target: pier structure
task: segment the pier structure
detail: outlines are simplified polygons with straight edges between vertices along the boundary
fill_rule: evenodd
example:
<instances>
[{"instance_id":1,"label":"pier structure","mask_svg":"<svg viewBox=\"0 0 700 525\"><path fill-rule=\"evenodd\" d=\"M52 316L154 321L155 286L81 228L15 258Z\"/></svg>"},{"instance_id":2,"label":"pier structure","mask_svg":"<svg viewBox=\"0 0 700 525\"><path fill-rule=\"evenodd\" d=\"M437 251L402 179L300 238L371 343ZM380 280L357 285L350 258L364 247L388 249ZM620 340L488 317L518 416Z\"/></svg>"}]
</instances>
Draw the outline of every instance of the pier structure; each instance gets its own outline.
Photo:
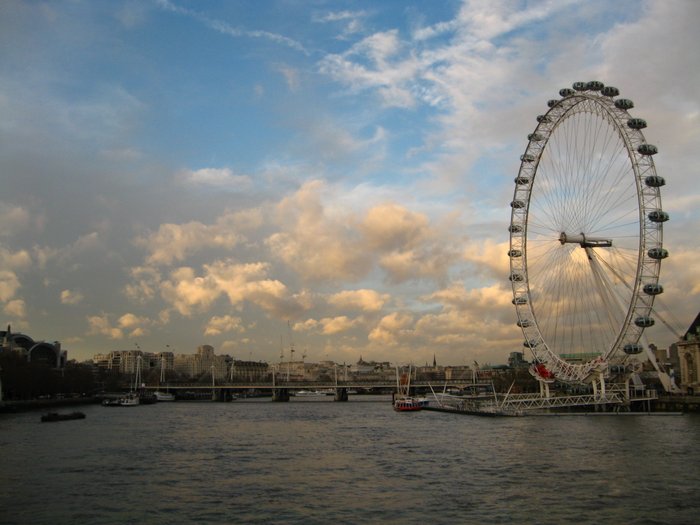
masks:
<instances>
[{"instance_id":1,"label":"pier structure","mask_svg":"<svg viewBox=\"0 0 700 525\"><path fill-rule=\"evenodd\" d=\"M534 415L544 413L592 410L596 412L611 412L615 413L635 411L651 412L651 403L659 399L656 390L633 386L627 382L609 384L603 389L593 389L592 393L552 395L548 388L541 394L524 394L498 393L461 396L446 394L435 394L435 402L427 408L431 410L475 415L512 416Z\"/></svg>"}]
</instances>

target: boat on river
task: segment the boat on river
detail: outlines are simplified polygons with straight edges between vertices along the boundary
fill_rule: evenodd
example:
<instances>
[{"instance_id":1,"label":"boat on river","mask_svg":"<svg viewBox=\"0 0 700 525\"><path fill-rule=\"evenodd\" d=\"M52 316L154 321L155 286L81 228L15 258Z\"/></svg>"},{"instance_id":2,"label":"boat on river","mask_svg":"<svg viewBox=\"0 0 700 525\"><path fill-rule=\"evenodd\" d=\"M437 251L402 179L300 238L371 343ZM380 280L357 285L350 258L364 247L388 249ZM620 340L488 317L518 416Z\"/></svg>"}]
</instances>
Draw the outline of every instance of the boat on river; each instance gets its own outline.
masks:
<instances>
[{"instance_id":1,"label":"boat on river","mask_svg":"<svg viewBox=\"0 0 700 525\"><path fill-rule=\"evenodd\" d=\"M394 400L394 410L401 412L412 411L417 411L421 410L424 406L423 402L417 398L409 397L396 397Z\"/></svg>"},{"instance_id":2,"label":"boat on river","mask_svg":"<svg viewBox=\"0 0 700 525\"><path fill-rule=\"evenodd\" d=\"M428 405L428 400L424 398L412 396L410 393L410 388L411 368L409 365L408 372L400 375L398 367L396 371L397 375L397 391L393 397L393 409L399 412L408 412L419 411Z\"/></svg>"},{"instance_id":3,"label":"boat on river","mask_svg":"<svg viewBox=\"0 0 700 525\"><path fill-rule=\"evenodd\" d=\"M325 392L315 391L303 390L299 390L292 394L296 397L322 397L326 395L326 393Z\"/></svg>"},{"instance_id":4,"label":"boat on river","mask_svg":"<svg viewBox=\"0 0 700 525\"><path fill-rule=\"evenodd\" d=\"M140 400L139 396L136 392L132 392L119 399L119 406L136 406L140 405Z\"/></svg>"},{"instance_id":5,"label":"boat on river","mask_svg":"<svg viewBox=\"0 0 700 525\"><path fill-rule=\"evenodd\" d=\"M158 384L158 388L153 394L155 401L160 402L164 402L175 401L175 395L169 392L167 384L165 391L161 391L160 388L161 383L165 383L166 361L165 355L161 355L160 372L160 378ZM165 346L169 348L169 344Z\"/></svg>"},{"instance_id":6,"label":"boat on river","mask_svg":"<svg viewBox=\"0 0 700 525\"><path fill-rule=\"evenodd\" d=\"M58 413L52 412L41 416L41 422L54 422L70 420L83 419L86 417L84 413L78 411L70 413Z\"/></svg>"},{"instance_id":7,"label":"boat on river","mask_svg":"<svg viewBox=\"0 0 700 525\"><path fill-rule=\"evenodd\" d=\"M158 402L162 402L175 401L175 397L172 393L165 391L167 392L159 391L158 390L153 393L155 397Z\"/></svg>"}]
</instances>

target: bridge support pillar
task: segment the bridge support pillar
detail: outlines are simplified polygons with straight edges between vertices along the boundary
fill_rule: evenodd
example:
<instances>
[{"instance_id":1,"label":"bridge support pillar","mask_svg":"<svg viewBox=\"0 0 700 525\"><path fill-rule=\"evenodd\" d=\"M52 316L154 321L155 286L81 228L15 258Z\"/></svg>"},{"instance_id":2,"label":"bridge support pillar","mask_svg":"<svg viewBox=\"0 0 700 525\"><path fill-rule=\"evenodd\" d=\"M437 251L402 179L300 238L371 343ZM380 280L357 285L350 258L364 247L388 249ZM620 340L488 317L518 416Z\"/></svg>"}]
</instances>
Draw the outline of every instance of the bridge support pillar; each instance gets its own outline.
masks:
<instances>
[{"instance_id":1,"label":"bridge support pillar","mask_svg":"<svg viewBox=\"0 0 700 525\"><path fill-rule=\"evenodd\" d=\"M273 389L272 398L272 402L288 402L290 399L289 390L285 388L280 389Z\"/></svg>"},{"instance_id":2,"label":"bridge support pillar","mask_svg":"<svg viewBox=\"0 0 700 525\"><path fill-rule=\"evenodd\" d=\"M222 389L213 389L212 392L212 401L225 401L225 391Z\"/></svg>"},{"instance_id":3,"label":"bridge support pillar","mask_svg":"<svg viewBox=\"0 0 700 525\"><path fill-rule=\"evenodd\" d=\"M336 387L334 400L340 402L344 402L348 401L348 389L346 388L337 388Z\"/></svg>"}]
</instances>

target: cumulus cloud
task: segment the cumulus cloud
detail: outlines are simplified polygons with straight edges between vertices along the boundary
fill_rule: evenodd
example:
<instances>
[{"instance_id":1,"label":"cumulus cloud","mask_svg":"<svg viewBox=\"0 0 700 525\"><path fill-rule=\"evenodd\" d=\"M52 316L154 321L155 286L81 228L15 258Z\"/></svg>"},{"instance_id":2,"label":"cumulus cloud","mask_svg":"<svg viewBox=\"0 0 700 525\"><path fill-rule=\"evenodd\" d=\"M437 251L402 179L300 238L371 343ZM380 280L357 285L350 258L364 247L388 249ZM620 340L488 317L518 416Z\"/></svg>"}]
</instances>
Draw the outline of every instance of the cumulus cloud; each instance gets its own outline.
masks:
<instances>
[{"instance_id":1,"label":"cumulus cloud","mask_svg":"<svg viewBox=\"0 0 700 525\"><path fill-rule=\"evenodd\" d=\"M214 224L208 225L197 221L193 221L183 224L161 224L157 231L138 237L135 242L139 245L147 248L149 254L146 259L147 263L155 265L169 265L178 261L182 261L191 254L207 248L217 248L229 251L245 240L245 230L254 226L260 222L260 210L247 210L243 212L227 212L220 216Z\"/></svg>"},{"instance_id":2,"label":"cumulus cloud","mask_svg":"<svg viewBox=\"0 0 700 525\"><path fill-rule=\"evenodd\" d=\"M357 321L351 319L346 316L337 316L339 317L321 319L320 323L322 327L322 333L326 335L332 335L347 331L357 324Z\"/></svg>"},{"instance_id":3,"label":"cumulus cloud","mask_svg":"<svg viewBox=\"0 0 700 525\"><path fill-rule=\"evenodd\" d=\"M7 270L0 270L0 301L6 302L14 298L17 291L21 286L18 276L14 272Z\"/></svg>"},{"instance_id":4,"label":"cumulus cloud","mask_svg":"<svg viewBox=\"0 0 700 525\"><path fill-rule=\"evenodd\" d=\"M319 319L308 319L302 322L295 323L293 328L295 331L308 332L316 332L320 334L329 336L342 334L349 331L358 326L363 326L366 322L363 318L352 319L346 316L338 316L334 317L327 317Z\"/></svg>"},{"instance_id":5,"label":"cumulus cloud","mask_svg":"<svg viewBox=\"0 0 700 525\"><path fill-rule=\"evenodd\" d=\"M408 312L395 312L383 317L375 327L369 333L368 338L371 342L389 346L394 346L411 334L414 318L412 314Z\"/></svg>"},{"instance_id":6,"label":"cumulus cloud","mask_svg":"<svg viewBox=\"0 0 700 525\"><path fill-rule=\"evenodd\" d=\"M73 305L80 303L84 299L84 295L80 292L66 289L66 290L61 291L60 298L62 304Z\"/></svg>"},{"instance_id":7,"label":"cumulus cloud","mask_svg":"<svg viewBox=\"0 0 700 525\"><path fill-rule=\"evenodd\" d=\"M269 267L267 263L253 263L243 264L227 260L215 262L209 265L204 265L202 275L196 275L194 268L182 267L171 272L169 278L160 283L160 288L163 299L178 311L181 315L188 316L197 311L206 311L224 294L232 306L241 307L245 301L255 305L266 312L279 316L296 314L305 309L303 298L290 293L286 286L280 281L266 278Z\"/></svg>"},{"instance_id":8,"label":"cumulus cloud","mask_svg":"<svg viewBox=\"0 0 700 525\"><path fill-rule=\"evenodd\" d=\"M20 299L14 299L9 301L5 304L3 308L3 312L7 315L13 317L17 319L24 319L26 316L26 305L24 300Z\"/></svg>"},{"instance_id":9,"label":"cumulus cloud","mask_svg":"<svg viewBox=\"0 0 700 525\"><path fill-rule=\"evenodd\" d=\"M18 233L26 229L32 225L33 221L31 213L24 207L2 201L0 201L0 224L2 224L2 228L0 228L0 237L9 237Z\"/></svg>"},{"instance_id":10,"label":"cumulus cloud","mask_svg":"<svg viewBox=\"0 0 700 525\"><path fill-rule=\"evenodd\" d=\"M387 203L374 207L367 212L362 224L362 230L369 243L370 248L388 251L412 247L417 245L430 234L429 223L427 216L409 210L404 207L394 203Z\"/></svg>"},{"instance_id":11,"label":"cumulus cloud","mask_svg":"<svg viewBox=\"0 0 700 525\"><path fill-rule=\"evenodd\" d=\"M509 242L504 242L498 243L490 239L479 241L473 241L464 247L463 254L464 260L472 263L473 272L481 276L499 280L502 279L509 274L509 259L507 255L509 247Z\"/></svg>"},{"instance_id":12,"label":"cumulus cloud","mask_svg":"<svg viewBox=\"0 0 700 525\"><path fill-rule=\"evenodd\" d=\"M429 278L442 280L446 278L449 266L455 261L457 255L446 240L445 234L430 226L429 220L425 215L413 212L397 204L383 204L369 210L362 224L362 229L370 248L380 253L379 264L386 271L390 282L402 282L413 279Z\"/></svg>"},{"instance_id":13,"label":"cumulus cloud","mask_svg":"<svg viewBox=\"0 0 700 525\"><path fill-rule=\"evenodd\" d=\"M228 315L223 316L213 316L208 322L205 328L204 335L219 335L226 332L238 332L240 333L245 331L241 318Z\"/></svg>"},{"instance_id":14,"label":"cumulus cloud","mask_svg":"<svg viewBox=\"0 0 700 525\"><path fill-rule=\"evenodd\" d=\"M132 283L128 283L124 288L124 292L127 297L137 302L144 303L153 299L158 293L161 276L160 272L156 269L151 267L139 267L130 268Z\"/></svg>"},{"instance_id":15,"label":"cumulus cloud","mask_svg":"<svg viewBox=\"0 0 700 525\"><path fill-rule=\"evenodd\" d=\"M11 251L0 244L0 268L7 270L15 270L19 271L28 270L31 266L32 262L32 258L29 252L26 250Z\"/></svg>"},{"instance_id":16,"label":"cumulus cloud","mask_svg":"<svg viewBox=\"0 0 700 525\"><path fill-rule=\"evenodd\" d=\"M120 316L113 325L110 314L103 313L99 315L87 316L89 327L87 335L100 335L105 336L113 340L119 340L127 337L140 337L149 334L148 326L152 325L152 321L146 317L136 315L132 313L126 313Z\"/></svg>"},{"instance_id":17,"label":"cumulus cloud","mask_svg":"<svg viewBox=\"0 0 700 525\"><path fill-rule=\"evenodd\" d=\"M164 300L171 305L183 316L190 316L194 310L206 310L221 294L221 290L211 276L196 276L193 268L187 267L181 267L171 272L168 280L163 281L160 285L161 294Z\"/></svg>"},{"instance_id":18,"label":"cumulus cloud","mask_svg":"<svg viewBox=\"0 0 700 525\"><path fill-rule=\"evenodd\" d=\"M316 180L305 183L295 195L284 198L275 208L275 223L282 230L271 235L266 242L272 254L298 273L306 281L342 280L355 280L365 275L371 267L371 255L366 253L362 248L361 240L345 216L332 217L325 209L321 200L322 182Z\"/></svg>"},{"instance_id":19,"label":"cumulus cloud","mask_svg":"<svg viewBox=\"0 0 700 525\"><path fill-rule=\"evenodd\" d=\"M123 338L124 334L122 330L116 327L112 326L108 314L102 314L100 315L88 316L87 319L89 326L88 335L100 335L105 336L113 340L118 340Z\"/></svg>"},{"instance_id":20,"label":"cumulus cloud","mask_svg":"<svg viewBox=\"0 0 700 525\"><path fill-rule=\"evenodd\" d=\"M357 310L365 312L376 312L381 310L390 299L390 294L381 294L375 290L365 289L359 289L357 290L346 290L332 294L327 300L330 305L342 310Z\"/></svg>"}]
</instances>

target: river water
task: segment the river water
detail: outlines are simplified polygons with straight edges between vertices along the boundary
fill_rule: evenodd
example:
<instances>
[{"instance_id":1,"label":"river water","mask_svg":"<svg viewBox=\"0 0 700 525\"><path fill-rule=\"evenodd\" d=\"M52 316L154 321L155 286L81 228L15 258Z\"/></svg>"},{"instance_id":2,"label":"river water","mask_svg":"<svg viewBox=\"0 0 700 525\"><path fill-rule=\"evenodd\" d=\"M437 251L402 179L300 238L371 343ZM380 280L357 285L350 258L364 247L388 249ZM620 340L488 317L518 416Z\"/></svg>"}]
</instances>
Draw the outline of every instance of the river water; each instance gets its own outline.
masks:
<instances>
[{"instance_id":1,"label":"river water","mask_svg":"<svg viewBox=\"0 0 700 525\"><path fill-rule=\"evenodd\" d=\"M278 404L267 400L240 400L229 403L178 402L126 408L82 407L87 419L54 423L39 423L40 412L0 415L0 524L92 524L263 523L282 524L429 523L434 524L547 523L687 524L700 523L700 416L590 416L487 418L430 412L394 413L388 399L353 395L347 404L308 398Z\"/></svg>"}]
</instances>

